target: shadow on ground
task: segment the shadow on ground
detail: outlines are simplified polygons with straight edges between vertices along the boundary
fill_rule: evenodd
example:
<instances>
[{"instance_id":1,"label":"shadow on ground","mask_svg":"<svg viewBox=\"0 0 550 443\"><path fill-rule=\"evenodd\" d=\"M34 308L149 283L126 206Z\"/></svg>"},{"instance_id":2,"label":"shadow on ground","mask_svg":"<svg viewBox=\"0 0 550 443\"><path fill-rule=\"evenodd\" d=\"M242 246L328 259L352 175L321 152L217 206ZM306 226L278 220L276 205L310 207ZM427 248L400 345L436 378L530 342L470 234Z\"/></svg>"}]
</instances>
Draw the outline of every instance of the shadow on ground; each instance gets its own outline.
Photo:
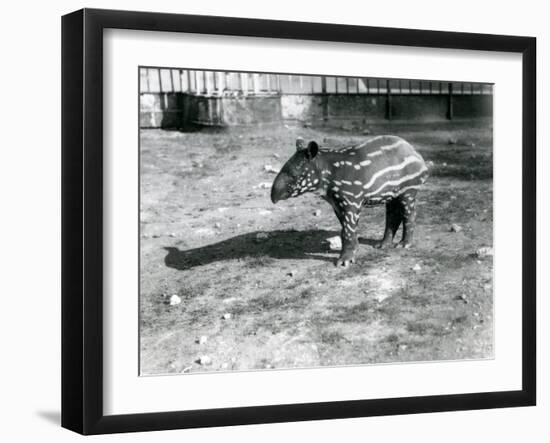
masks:
<instances>
[{"instance_id":1,"label":"shadow on ground","mask_svg":"<svg viewBox=\"0 0 550 443\"><path fill-rule=\"evenodd\" d=\"M337 252L330 249L327 239L339 235L337 231L317 230L296 231L292 230L276 230L278 231L264 232L257 231L236 236L213 244L186 250L181 250L176 247L163 247L168 253L164 259L166 266L180 270L185 270L219 261L235 260L253 257L269 257L275 259L313 259L330 262L334 261L334 257L330 257L321 254L333 253L336 257ZM359 243L374 246L375 240L371 239L359 238Z\"/></svg>"}]
</instances>

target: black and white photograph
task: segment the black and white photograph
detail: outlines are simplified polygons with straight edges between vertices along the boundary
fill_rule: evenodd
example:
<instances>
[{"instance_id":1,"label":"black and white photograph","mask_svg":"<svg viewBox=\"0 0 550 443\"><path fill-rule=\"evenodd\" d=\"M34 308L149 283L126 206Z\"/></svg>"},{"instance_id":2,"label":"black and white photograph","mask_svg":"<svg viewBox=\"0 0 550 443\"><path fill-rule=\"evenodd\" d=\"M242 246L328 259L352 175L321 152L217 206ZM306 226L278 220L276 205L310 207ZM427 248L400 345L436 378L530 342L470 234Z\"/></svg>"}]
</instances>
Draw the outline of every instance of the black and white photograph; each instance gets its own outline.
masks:
<instances>
[{"instance_id":1,"label":"black and white photograph","mask_svg":"<svg viewBox=\"0 0 550 443\"><path fill-rule=\"evenodd\" d=\"M550 366L547 294L550 290L550 205L550 160L542 143L550 116L550 29L543 2L500 3L465 0L448 6L436 0L380 2L223 1L189 2L32 0L6 3L2 28L2 207L3 259L2 292L2 441L71 443L92 435L94 443L121 441L143 442L258 443L329 442L360 437L384 443L546 442L550 412L550 383L543 383Z\"/></svg>"},{"instance_id":2,"label":"black and white photograph","mask_svg":"<svg viewBox=\"0 0 550 443\"><path fill-rule=\"evenodd\" d=\"M139 66L139 185L140 189L139 350L140 375L188 374L216 371L252 371L378 364L493 359L493 84L440 79L406 79L249 72L208 71L188 68Z\"/></svg>"}]
</instances>

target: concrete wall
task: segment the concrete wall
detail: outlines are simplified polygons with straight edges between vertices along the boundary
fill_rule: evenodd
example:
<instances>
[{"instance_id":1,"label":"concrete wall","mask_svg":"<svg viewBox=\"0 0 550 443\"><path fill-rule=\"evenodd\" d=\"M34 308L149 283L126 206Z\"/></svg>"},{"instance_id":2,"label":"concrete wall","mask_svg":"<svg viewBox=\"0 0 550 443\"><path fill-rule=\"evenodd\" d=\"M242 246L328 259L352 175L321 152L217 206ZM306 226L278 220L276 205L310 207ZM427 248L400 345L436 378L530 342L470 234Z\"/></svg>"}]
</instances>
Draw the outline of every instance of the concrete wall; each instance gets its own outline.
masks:
<instances>
[{"instance_id":1,"label":"concrete wall","mask_svg":"<svg viewBox=\"0 0 550 443\"><path fill-rule=\"evenodd\" d=\"M140 95L140 128L181 128L182 116L184 106L182 94L178 93L146 93Z\"/></svg>"},{"instance_id":2,"label":"concrete wall","mask_svg":"<svg viewBox=\"0 0 550 443\"><path fill-rule=\"evenodd\" d=\"M269 96L224 97L220 99L223 109L223 121L226 126L268 123L282 121L281 97L277 95Z\"/></svg>"},{"instance_id":3,"label":"concrete wall","mask_svg":"<svg viewBox=\"0 0 550 443\"><path fill-rule=\"evenodd\" d=\"M359 94L355 95L347 94L349 95L329 95L327 104L328 108L328 117L331 119L362 119L366 121L380 121L386 119L386 111L387 101L385 95L363 95Z\"/></svg>"},{"instance_id":4,"label":"concrete wall","mask_svg":"<svg viewBox=\"0 0 550 443\"><path fill-rule=\"evenodd\" d=\"M399 120L413 120L417 119L425 121L435 121L447 118L448 104L448 95L391 95L391 113L392 119Z\"/></svg>"},{"instance_id":5,"label":"concrete wall","mask_svg":"<svg viewBox=\"0 0 550 443\"><path fill-rule=\"evenodd\" d=\"M141 95L140 112L140 125L144 128L173 128L184 129L194 126L225 126L248 125L289 121L303 121L313 122L327 120L360 119L368 123L386 121L390 115L392 120L405 121L433 121L444 120L449 117L449 96L445 94L395 94L389 95L343 94L313 94L212 96L192 95L185 93L145 93ZM472 118L492 116L492 95L452 95L452 118Z\"/></svg>"},{"instance_id":6,"label":"concrete wall","mask_svg":"<svg viewBox=\"0 0 550 443\"><path fill-rule=\"evenodd\" d=\"M466 95L462 96L458 95L453 97L453 116L457 118L487 117L493 115L493 95Z\"/></svg>"}]
</instances>

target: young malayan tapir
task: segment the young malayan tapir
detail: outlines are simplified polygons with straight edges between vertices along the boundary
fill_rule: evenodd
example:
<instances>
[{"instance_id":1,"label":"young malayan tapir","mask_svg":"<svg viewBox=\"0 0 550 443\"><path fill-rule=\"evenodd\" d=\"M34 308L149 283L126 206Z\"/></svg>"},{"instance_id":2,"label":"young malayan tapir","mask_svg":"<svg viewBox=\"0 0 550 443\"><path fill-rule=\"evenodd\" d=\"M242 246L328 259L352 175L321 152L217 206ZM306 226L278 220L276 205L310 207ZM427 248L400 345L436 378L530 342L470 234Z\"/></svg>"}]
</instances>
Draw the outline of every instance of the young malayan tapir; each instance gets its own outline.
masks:
<instances>
[{"instance_id":1,"label":"young malayan tapir","mask_svg":"<svg viewBox=\"0 0 550 443\"><path fill-rule=\"evenodd\" d=\"M341 236L342 244L341 254L336 262L337 266L346 266L354 261L358 244L356 231L361 210L365 206L371 206L386 203L386 225L383 239L375 246L380 247L391 245L399 227L403 222L403 238L396 246L410 247L415 226L416 210L415 202L417 190L427 179L427 168L423 159L410 144L403 139L396 136L377 136L355 146L339 149L321 149L314 140L306 144L300 137L296 142L297 151L285 164L275 179L271 191L271 198L273 203L313 191L318 192L332 207L342 226Z\"/></svg>"}]
</instances>

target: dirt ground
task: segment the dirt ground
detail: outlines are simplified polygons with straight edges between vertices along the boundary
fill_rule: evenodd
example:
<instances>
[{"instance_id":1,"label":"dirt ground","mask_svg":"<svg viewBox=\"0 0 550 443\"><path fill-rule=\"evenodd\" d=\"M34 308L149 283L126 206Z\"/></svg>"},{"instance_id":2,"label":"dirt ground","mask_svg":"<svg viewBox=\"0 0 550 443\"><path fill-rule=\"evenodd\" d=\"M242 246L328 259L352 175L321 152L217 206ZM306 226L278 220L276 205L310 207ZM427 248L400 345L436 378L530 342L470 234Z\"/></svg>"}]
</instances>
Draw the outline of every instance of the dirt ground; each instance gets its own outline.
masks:
<instances>
[{"instance_id":1,"label":"dirt ground","mask_svg":"<svg viewBox=\"0 0 550 443\"><path fill-rule=\"evenodd\" d=\"M364 209L358 230L361 242L356 265L338 269L333 264L339 253L330 249L326 240L339 234L339 224L330 206L312 193L273 205L269 199L270 186L275 176L264 167L280 168L293 153L296 136L317 140L321 146L340 147L366 139L364 125L329 128L305 128L301 125L220 131L211 130L189 133L155 130L141 130L140 370L142 375L212 371L246 370L422 361L493 358L493 257L475 255L481 247L492 247L492 128L485 122L448 122L433 124L392 124L368 127L372 135L391 134L402 136L416 147L430 167L430 178L418 195L418 224L414 249L373 249L372 241L381 237L384 227L384 207ZM452 223L458 225L458 233L451 230Z\"/></svg>"}]
</instances>

